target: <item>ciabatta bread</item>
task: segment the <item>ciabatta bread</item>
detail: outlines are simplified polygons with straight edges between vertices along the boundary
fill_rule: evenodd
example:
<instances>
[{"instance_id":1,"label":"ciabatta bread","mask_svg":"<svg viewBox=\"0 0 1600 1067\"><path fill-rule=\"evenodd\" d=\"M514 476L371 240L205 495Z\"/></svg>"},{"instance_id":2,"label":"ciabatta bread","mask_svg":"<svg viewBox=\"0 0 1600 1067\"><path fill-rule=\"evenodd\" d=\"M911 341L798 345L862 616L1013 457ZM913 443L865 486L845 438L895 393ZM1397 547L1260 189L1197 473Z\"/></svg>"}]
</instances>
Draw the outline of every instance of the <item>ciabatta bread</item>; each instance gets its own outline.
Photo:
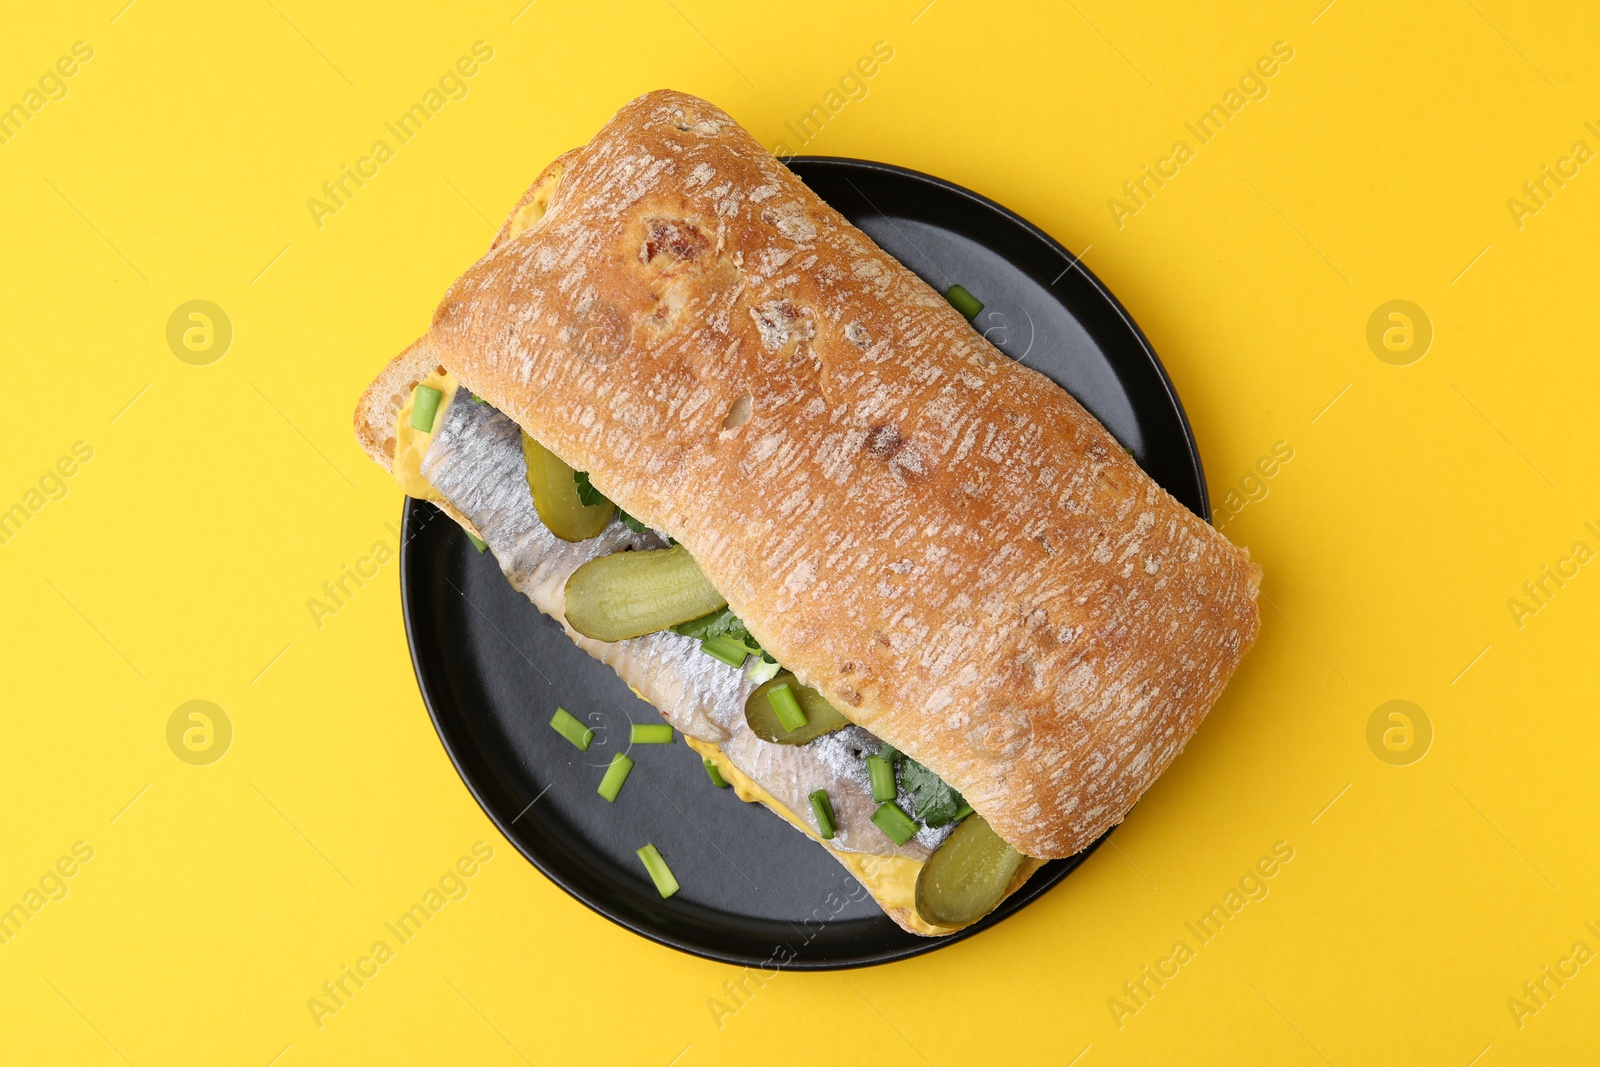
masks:
<instances>
[{"instance_id":1,"label":"ciabatta bread","mask_svg":"<svg viewBox=\"0 0 1600 1067\"><path fill-rule=\"evenodd\" d=\"M1020 852L1043 859L1073 855L1118 821L1189 740L1253 641L1259 567L1152 481L1094 418L1060 387L995 350L944 299L833 211L720 110L690 95L657 91L624 107L588 146L566 155L546 213L468 270L438 307L429 340L438 361L632 514L680 540L766 649L848 716L943 776Z\"/></svg>"}]
</instances>

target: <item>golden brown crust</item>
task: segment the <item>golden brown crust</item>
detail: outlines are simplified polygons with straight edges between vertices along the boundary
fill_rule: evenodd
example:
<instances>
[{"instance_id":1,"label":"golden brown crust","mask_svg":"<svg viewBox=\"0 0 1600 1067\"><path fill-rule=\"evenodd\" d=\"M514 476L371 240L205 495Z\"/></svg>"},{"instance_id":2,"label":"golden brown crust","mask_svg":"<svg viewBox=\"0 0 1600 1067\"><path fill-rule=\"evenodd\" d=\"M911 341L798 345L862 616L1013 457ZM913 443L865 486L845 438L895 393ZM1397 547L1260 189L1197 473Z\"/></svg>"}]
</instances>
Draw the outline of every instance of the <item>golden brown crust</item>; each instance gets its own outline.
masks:
<instances>
[{"instance_id":1,"label":"golden brown crust","mask_svg":"<svg viewBox=\"0 0 1600 1067\"><path fill-rule=\"evenodd\" d=\"M1259 567L1146 476L1105 429L1056 384L996 352L946 301L828 207L722 112L690 95L658 91L626 105L589 145L568 156L556 200L535 228L487 256L458 281L437 311L431 337L442 363L634 514L680 539L762 644L856 721L941 774L1020 852L1043 859L1075 854L1118 821L1189 740L1254 638Z\"/></svg>"}]
</instances>

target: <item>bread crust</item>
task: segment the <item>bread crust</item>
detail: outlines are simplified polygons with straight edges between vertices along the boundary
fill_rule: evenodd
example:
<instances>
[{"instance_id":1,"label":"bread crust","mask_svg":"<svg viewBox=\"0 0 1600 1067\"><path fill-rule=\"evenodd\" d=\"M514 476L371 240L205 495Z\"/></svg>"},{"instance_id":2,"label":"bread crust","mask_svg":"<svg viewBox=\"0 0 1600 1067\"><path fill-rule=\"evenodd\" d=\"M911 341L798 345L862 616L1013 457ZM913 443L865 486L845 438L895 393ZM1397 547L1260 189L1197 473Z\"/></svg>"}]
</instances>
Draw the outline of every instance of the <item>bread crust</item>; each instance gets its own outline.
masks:
<instances>
[{"instance_id":1,"label":"bread crust","mask_svg":"<svg viewBox=\"0 0 1600 1067\"><path fill-rule=\"evenodd\" d=\"M1116 823L1188 742L1256 635L1259 566L1153 482L1094 418L1053 382L996 351L939 295L826 205L718 108L687 94L656 91L626 105L586 147L569 154L549 211L518 239L502 243L458 280L437 310L430 338L439 361L630 512L682 541L762 645L851 718L942 775L1019 851L1039 859L1074 855Z\"/></svg>"}]
</instances>

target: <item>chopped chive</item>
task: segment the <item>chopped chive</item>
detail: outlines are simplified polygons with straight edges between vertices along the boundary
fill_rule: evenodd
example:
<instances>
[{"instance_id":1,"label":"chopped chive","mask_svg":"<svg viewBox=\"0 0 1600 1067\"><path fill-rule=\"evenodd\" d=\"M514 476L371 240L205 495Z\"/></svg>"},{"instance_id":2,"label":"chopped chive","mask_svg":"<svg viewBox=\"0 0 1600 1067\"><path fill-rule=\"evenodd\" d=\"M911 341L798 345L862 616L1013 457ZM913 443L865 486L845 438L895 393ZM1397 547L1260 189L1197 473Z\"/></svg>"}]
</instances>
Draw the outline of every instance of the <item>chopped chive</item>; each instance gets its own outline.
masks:
<instances>
[{"instance_id":1,"label":"chopped chive","mask_svg":"<svg viewBox=\"0 0 1600 1067\"><path fill-rule=\"evenodd\" d=\"M893 803L882 803L871 817L871 821L898 846L903 846L917 833L916 823Z\"/></svg>"},{"instance_id":2,"label":"chopped chive","mask_svg":"<svg viewBox=\"0 0 1600 1067\"><path fill-rule=\"evenodd\" d=\"M635 744L669 744L673 742L674 736L673 727L669 724L631 724L630 741Z\"/></svg>"},{"instance_id":3,"label":"chopped chive","mask_svg":"<svg viewBox=\"0 0 1600 1067\"><path fill-rule=\"evenodd\" d=\"M481 539L471 532L467 530L467 536L480 555L486 551L487 547L486 542Z\"/></svg>"},{"instance_id":4,"label":"chopped chive","mask_svg":"<svg viewBox=\"0 0 1600 1067\"><path fill-rule=\"evenodd\" d=\"M679 884L657 848L651 843L637 850L637 854L651 877L662 899L671 897L680 890Z\"/></svg>"},{"instance_id":5,"label":"chopped chive","mask_svg":"<svg viewBox=\"0 0 1600 1067\"><path fill-rule=\"evenodd\" d=\"M424 385L418 385L414 391L410 426L427 433L432 431L442 395L440 390Z\"/></svg>"},{"instance_id":6,"label":"chopped chive","mask_svg":"<svg viewBox=\"0 0 1600 1067\"><path fill-rule=\"evenodd\" d=\"M819 836L826 840L834 837L836 828L834 814L830 798L826 790L820 789L809 794L810 805L818 823Z\"/></svg>"},{"instance_id":7,"label":"chopped chive","mask_svg":"<svg viewBox=\"0 0 1600 1067\"><path fill-rule=\"evenodd\" d=\"M739 668L744 664L748 651L744 644L727 635L718 635L702 640L702 650L707 654L732 667Z\"/></svg>"},{"instance_id":8,"label":"chopped chive","mask_svg":"<svg viewBox=\"0 0 1600 1067\"><path fill-rule=\"evenodd\" d=\"M472 402L477 405L486 407L490 406L488 401L477 395L469 393L469 397Z\"/></svg>"},{"instance_id":9,"label":"chopped chive","mask_svg":"<svg viewBox=\"0 0 1600 1067\"><path fill-rule=\"evenodd\" d=\"M565 709L559 706L550 721L550 726L580 750L586 752L594 736L594 731L586 727Z\"/></svg>"},{"instance_id":10,"label":"chopped chive","mask_svg":"<svg viewBox=\"0 0 1600 1067\"><path fill-rule=\"evenodd\" d=\"M613 758L597 790L598 794L609 802L614 803L635 762L622 753L616 753Z\"/></svg>"},{"instance_id":11,"label":"chopped chive","mask_svg":"<svg viewBox=\"0 0 1600 1067\"><path fill-rule=\"evenodd\" d=\"M969 320L973 319L982 311L984 304L976 298L962 286L958 284L954 284L946 290L944 294L949 302Z\"/></svg>"},{"instance_id":12,"label":"chopped chive","mask_svg":"<svg viewBox=\"0 0 1600 1067\"><path fill-rule=\"evenodd\" d=\"M746 677L754 684L759 685L776 676L782 669L778 663L761 658L747 670Z\"/></svg>"},{"instance_id":13,"label":"chopped chive","mask_svg":"<svg viewBox=\"0 0 1600 1067\"><path fill-rule=\"evenodd\" d=\"M780 723L786 731L791 732L806 724L808 719L791 687L785 683L768 691L767 698L773 708Z\"/></svg>"},{"instance_id":14,"label":"chopped chive","mask_svg":"<svg viewBox=\"0 0 1600 1067\"><path fill-rule=\"evenodd\" d=\"M953 817L951 822L957 822L969 815L974 813L973 807L969 804L964 802Z\"/></svg>"},{"instance_id":15,"label":"chopped chive","mask_svg":"<svg viewBox=\"0 0 1600 1067\"><path fill-rule=\"evenodd\" d=\"M720 789L729 787L730 784L722 775L715 761L705 757L703 763L709 778L714 786Z\"/></svg>"},{"instance_id":16,"label":"chopped chive","mask_svg":"<svg viewBox=\"0 0 1600 1067\"><path fill-rule=\"evenodd\" d=\"M893 801L898 793L894 766L891 761L880 756L868 756L866 762L870 779L872 798L879 803Z\"/></svg>"}]
</instances>

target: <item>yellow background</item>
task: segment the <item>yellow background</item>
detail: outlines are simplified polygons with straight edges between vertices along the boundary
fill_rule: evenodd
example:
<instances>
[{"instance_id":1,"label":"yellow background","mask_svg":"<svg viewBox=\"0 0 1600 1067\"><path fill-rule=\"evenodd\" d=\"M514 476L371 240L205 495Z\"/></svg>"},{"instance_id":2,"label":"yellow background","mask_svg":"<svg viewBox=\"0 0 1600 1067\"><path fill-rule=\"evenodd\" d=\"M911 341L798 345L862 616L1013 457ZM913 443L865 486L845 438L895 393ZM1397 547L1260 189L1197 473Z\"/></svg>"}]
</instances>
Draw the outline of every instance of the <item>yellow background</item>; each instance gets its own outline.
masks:
<instances>
[{"instance_id":1,"label":"yellow background","mask_svg":"<svg viewBox=\"0 0 1600 1067\"><path fill-rule=\"evenodd\" d=\"M78 39L95 55L0 153L0 310L7 350L0 508L13 505L80 439L95 454L0 552L4 682L0 907L19 899L78 840L95 854L0 952L0 1060L111 1064L1005 1062L1543 1063L1592 1061L1600 1014L1600 965L1588 964L1520 1027L1505 1003L1600 923L1594 762L1600 567L1590 563L1519 627L1506 602L1600 525L1593 321L1600 165L1588 164L1519 229L1506 202L1600 121L1593 6L1481 1L1122 5L1095 0L1005 10L964 0L782 4L546 0L327 9L303 0L103 3L12 5L0 37L0 105L21 98ZM1044 900L985 935L904 964L836 975L780 974L718 1028L706 1005L738 971L657 947L601 919L548 883L494 832L449 765L422 708L408 661L393 563L318 630L305 601L388 534L400 497L352 441L351 406L380 365L426 327L432 306L539 169L640 92L667 85L710 97L773 146L879 40L895 54L803 151L875 158L938 174L1000 200L1080 251L1151 336L1191 416L1217 500L1281 440L1295 455L1226 529L1266 566L1261 639L1199 735L1105 847ZM496 850L471 887L319 1030L305 1003L479 839ZM319 230L305 204L478 39L495 55L440 114ZM1120 1028L1108 1004L1280 840L1295 856L1223 931ZM1137 214L1115 225L1108 203L1280 41L1294 59ZM191 298L215 301L234 323L232 349L209 367L180 362L164 340L168 315ZM1368 716L1389 699L1413 700L1433 724L1432 750L1408 767L1382 763L1367 743ZM220 762L191 767L167 748L167 717L192 698L222 706L236 734ZM1367 347L1368 315L1397 297L1425 308L1435 339L1419 363L1393 367Z\"/></svg>"}]
</instances>

